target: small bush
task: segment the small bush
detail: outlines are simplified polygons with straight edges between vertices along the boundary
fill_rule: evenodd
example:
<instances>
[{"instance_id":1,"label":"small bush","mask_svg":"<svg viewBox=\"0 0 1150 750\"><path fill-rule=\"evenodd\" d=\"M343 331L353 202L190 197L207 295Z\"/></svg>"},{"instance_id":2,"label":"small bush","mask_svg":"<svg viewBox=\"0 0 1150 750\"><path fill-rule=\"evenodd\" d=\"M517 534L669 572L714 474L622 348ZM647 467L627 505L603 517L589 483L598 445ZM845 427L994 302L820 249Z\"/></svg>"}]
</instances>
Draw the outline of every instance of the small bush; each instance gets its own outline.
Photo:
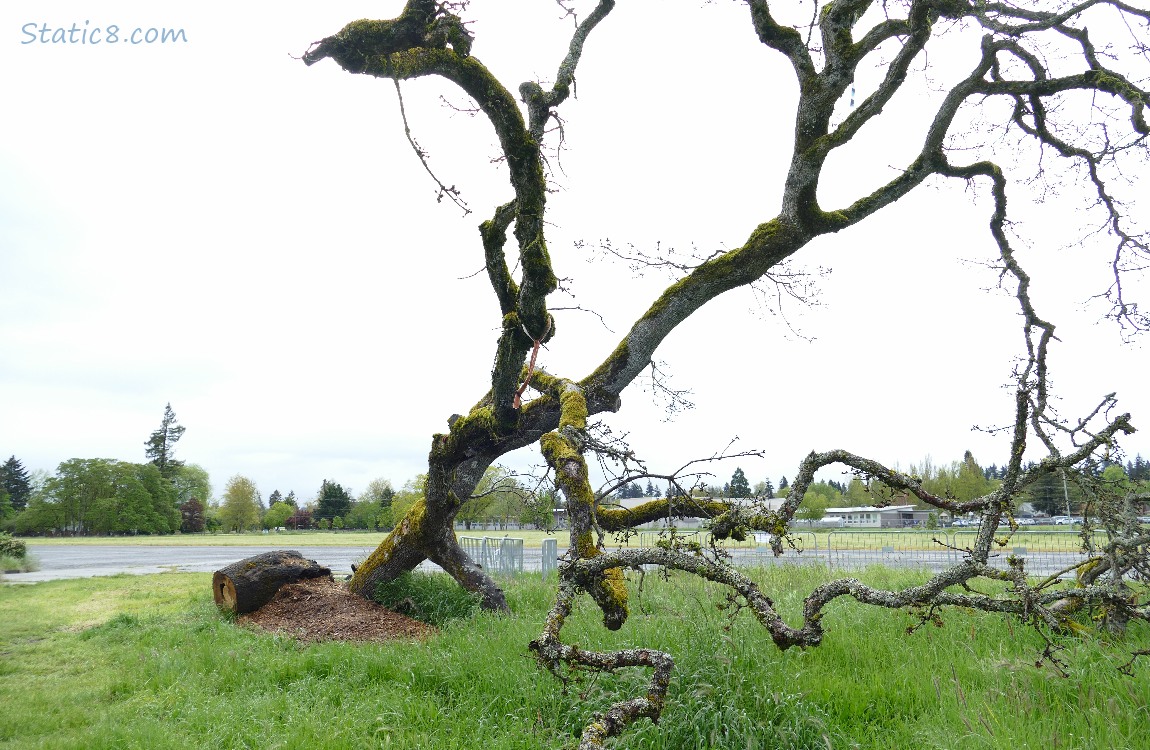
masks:
<instances>
[{"instance_id":1,"label":"small bush","mask_svg":"<svg viewBox=\"0 0 1150 750\"><path fill-rule=\"evenodd\" d=\"M473 615L479 607L480 597L463 589L449 576L439 573L406 572L392 580L379 584L376 589L374 600L391 610L435 626L441 626L450 620L467 618Z\"/></svg>"},{"instance_id":2,"label":"small bush","mask_svg":"<svg viewBox=\"0 0 1150 750\"><path fill-rule=\"evenodd\" d=\"M0 532L0 557L25 558L27 553L26 545L23 540L14 539L8 532Z\"/></svg>"},{"instance_id":3,"label":"small bush","mask_svg":"<svg viewBox=\"0 0 1150 750\"><path fill-rule=\"evenodd\" d=\"M35 556L27 555L20 557L0 554L0 573L6 572L10 573L31 572L39 569L39 561Z\"/></svg>"}]
</instances>

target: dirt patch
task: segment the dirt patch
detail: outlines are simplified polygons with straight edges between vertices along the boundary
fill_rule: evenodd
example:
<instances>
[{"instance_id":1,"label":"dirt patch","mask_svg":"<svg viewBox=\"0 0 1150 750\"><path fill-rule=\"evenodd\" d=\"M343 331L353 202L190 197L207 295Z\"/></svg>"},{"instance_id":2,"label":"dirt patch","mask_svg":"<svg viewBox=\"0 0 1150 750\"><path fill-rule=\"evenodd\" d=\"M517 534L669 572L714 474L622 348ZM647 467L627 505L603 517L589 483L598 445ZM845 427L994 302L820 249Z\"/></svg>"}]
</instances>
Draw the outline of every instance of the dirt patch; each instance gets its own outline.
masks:
<instances>
[{"instance_id":1,"label":"dirt patch","mask_svg":"<svg viewBox=\"0 0 1150 750\"><path fill-rule=\"evenodd\" d=\"M394 612L350 592L344 583L327 578L316 578L282 586L271 601L255 612L239 617L237 622L293 637L301 641L314 642L337 640L378 642L419 639L436 632L435 627Z\"/></svg>"}]
</instances>

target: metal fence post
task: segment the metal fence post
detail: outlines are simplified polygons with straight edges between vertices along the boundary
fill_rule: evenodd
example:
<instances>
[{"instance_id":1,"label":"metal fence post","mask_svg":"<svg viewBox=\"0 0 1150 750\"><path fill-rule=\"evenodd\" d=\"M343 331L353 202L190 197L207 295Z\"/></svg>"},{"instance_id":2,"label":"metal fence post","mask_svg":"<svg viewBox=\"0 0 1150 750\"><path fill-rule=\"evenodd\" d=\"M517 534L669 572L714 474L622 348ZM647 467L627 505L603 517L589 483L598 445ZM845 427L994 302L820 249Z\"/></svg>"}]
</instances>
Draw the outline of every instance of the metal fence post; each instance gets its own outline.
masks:
<instances>
[{"instance_id":1,"label":"metal fence post","mask_svg":"<svg viewBox=\"0 0 1150 750\"><path fill-rule=\"evenodd\" d=\"M546 580L548 573L557 570L558 550L558 541L554 538L546 538L542 541L541 564L542 579Z\"/></svg>"}]
</instances>

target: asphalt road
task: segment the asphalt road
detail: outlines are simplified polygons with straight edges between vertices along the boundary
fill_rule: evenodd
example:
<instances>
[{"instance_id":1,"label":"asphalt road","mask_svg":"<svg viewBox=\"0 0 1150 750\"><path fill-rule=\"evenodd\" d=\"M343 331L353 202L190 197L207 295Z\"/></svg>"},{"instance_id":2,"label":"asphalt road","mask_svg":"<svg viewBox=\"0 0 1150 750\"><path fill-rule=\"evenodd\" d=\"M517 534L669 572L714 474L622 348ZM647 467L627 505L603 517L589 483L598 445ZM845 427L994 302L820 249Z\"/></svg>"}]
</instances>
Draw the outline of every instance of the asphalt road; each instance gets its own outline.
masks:
<instances>
[{"instance_id":1,"label":"asphalt road","mask_svg":"<svg viewBox=\"0 0 1150 750\"><path fill-rule=\"evenodd\" d=\"M239 560L274 549L269 547L211 546L163 546L45 545L28 544L28 552L39 560L39 570L35 572L3 575L6 583L32 583L52 580L128 574L143 575L173 571L188 572L213 572ZM294 546L303 556L330 568L335 576L350 574L352 564L364 559L373 549L366 547L316 547ZM541 551L537 549L524 549L524 569L538 571L541 563ZM419 569L440 570L439 566L426 562Z\"/></svg>"},{"instance_id":2,"label":"asphalt road","mask_svg":"<svg viewBox=\"0 0 1150 750\"><path fill-rule=\"evenodd\" d=\"M42 545L30 544L27 551L39 559L40 568L37 572L4 575L5 582L23 583L124 574L151 574L171 571L194 572L213 572L237 561L273 549L268 547L194 546L155 547L151 546ZM957 562L956 556L945 552L919 550L892 552L873 550L808 550L800 554L790 550L781 558L774 558L766 549L736 551L732 560L738 566L788 564L829 564L836 569L858 569L875 564L893 567L927 568L937 572ZM336 576L350 574L352 564L366 557L372 550L366 547L305 547L291 548L331 569ZM1083 558L1077 553L1027 554L1027 571L1033 575L1046 575L1063 569ZM540 571L541 549L525 548L523 571ZM1005 567L1005 554L997 556L992 563L995 567ZM425 561L420 569L433 571L439 567Z\"/></svg>"},{"instance_id":3,"label":"asphalt road","mask_svg":"<svg viewBox=\"0 0 1150 750\"><path fill-rule=\"evenodd\" d=\"M171 571L192 572L212 572L237 561L273 549L268 547L213 547L179 546L166 547L85 545L81 546L28 544L28 553L38 558L40 569L35 572L4 575L6 582L31 582L124 574L151 574ZM353 563L366 557L371 550L357 547L292 547L304 556L332 569L333 574L348 574Z\"/></svg>"}]
</instances>

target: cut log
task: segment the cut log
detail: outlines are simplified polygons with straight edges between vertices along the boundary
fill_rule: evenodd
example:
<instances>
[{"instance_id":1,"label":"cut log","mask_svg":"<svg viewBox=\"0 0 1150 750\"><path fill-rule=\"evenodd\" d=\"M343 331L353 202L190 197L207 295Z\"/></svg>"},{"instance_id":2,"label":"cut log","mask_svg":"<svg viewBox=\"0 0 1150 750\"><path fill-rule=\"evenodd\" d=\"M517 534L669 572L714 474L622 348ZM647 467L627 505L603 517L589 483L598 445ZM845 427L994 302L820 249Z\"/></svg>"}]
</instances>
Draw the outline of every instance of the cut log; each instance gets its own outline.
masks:
<instances>
[{"instance_id":1,"label":"cut log","mask_svg":"<svg viewBox=\"0 0 1150 750\"><path fill-rule=\"evenodd\" d=\"M240 615L255 611L272 599L280 587L304 579L332 576L330 569L304 557L296 550L275 550L247 558L214 572L212 585L215 603L222 610Z\"/></svg>"}]
</instances>

